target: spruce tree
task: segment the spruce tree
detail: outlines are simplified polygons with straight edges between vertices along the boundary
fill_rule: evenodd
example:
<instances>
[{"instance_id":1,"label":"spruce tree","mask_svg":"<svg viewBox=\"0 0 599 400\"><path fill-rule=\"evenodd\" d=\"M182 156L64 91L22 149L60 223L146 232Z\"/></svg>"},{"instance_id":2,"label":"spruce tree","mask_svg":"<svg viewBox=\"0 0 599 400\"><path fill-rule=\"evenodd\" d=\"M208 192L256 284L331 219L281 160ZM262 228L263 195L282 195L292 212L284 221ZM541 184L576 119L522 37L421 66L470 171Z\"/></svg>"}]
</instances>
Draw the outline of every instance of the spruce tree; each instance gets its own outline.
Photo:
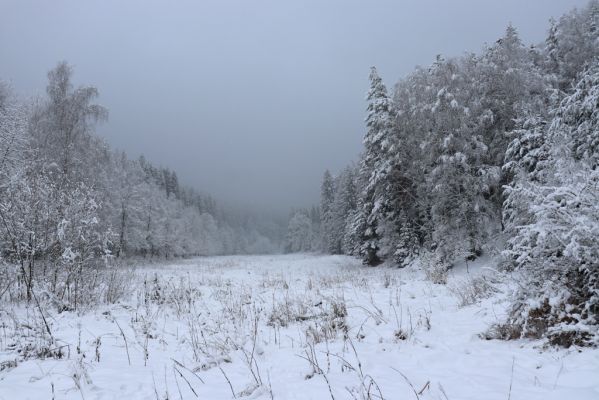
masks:
<instances>
[{"instance_id":1,"label":"spruce tree","mask_svg":"<svg viewBox=\"0 0 599 400\"><path fill-rule=\"evenodd\" d=\"M370 89L367 96L368 101L366 123L367 131L363 140L364 148L360 168L361 179L365 182L365 187L361 195L360 208L358 212L362 214L355 220L363 222L359 224L353 224L355 228L361 230L358 234L361 239L359 255L367 265L376 265L382 261L378 253L380 246L380 234L378 228L383 216L385 206L376 195L381 191L383 183L389 171L389 161L388 153L392 146L394 133L396 125L396 114L394 106L385 86L378 74L376 68L372 66L370 76Z\"/></svg>"},{"instance_id":2,"label":"spruce tree","mask_svg":"<svg viewBox=\"0 0 599 400\"><path fill-rule=\"evenodd\" d=\"M333 205L335 197L335 183L333 177L327 169L324 174L321 189L320 223L322 235L321 246L322 250L328 253L334 253L335 249L333 227Z\"/></svg>"}]
</instances>

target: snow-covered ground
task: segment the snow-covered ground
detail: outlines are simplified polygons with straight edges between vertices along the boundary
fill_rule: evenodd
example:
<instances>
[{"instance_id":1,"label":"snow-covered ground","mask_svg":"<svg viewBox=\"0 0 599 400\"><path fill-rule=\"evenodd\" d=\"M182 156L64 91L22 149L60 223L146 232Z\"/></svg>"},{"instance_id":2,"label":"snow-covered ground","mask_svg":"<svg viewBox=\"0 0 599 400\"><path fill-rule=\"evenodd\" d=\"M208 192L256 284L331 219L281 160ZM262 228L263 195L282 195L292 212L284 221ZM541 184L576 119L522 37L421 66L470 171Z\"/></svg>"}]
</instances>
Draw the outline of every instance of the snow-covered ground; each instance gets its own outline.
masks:
<instances>
[{"instance_id":1,"label":"snow-covered ground","mask_svg":"<svg viewBox=\"0 0 599 400\"><path fill-rule=\"evenodd\" d=\"M452 270L447 285L432 284L419 269L365 268L352 258L337 256L288 255L284 256L239 256L192 259L175 265L139 267L130 275L131 299L116 305L102 306L81 313L46 311L55 341L63 348L63 359L23 359L11 349L23 348L33 328L23 321L37 321L34 307L5 306L0 315L0 399L228 399L232 398L289 399L490 399L559 399L594 400L599 398L599 350L542 350L540 342L486 340L478 336L505 316L507 284L493 281L499 292L472 305L460 306L459 291L464 291L476 276L491 271L484 268L484 262Z\"/></svg>"}]
</instances>

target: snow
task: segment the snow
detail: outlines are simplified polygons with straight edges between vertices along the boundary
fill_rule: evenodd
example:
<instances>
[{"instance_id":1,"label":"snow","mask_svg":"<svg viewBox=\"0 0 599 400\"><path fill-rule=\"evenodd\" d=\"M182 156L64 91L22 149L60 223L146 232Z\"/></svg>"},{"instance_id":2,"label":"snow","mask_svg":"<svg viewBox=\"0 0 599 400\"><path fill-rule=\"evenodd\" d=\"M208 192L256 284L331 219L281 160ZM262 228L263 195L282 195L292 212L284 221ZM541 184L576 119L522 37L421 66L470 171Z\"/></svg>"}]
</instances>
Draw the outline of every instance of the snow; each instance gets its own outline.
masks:
<instances>
[{"instance_id":1,"label":"snow","mask_svg":"<svg viewBox=\"0 0 599 400\"><path fill-rule=\"evenodd\" d=\"M236 256L199 258L168 265L138 267L133 275L130 299L119 304L102 306L82 313L45 311L58 344L65 345L65 358L19 361L15 368L0 368L0 399L161 399L233 399L229 381L237 398L266 399L318 399L343 399L377 397L380 391L385 399L574 399L599 399L599 349L543 349L538 341L500 341L483 339L478 335L505 316L509 283L506 277L492 276L499 292L470 306L460 307L454 290L479 275L494 274L491 259L458 266L451 271L447 285L432 284L418 268L363 267L357 260L343 256L299 255L277 256ZM10 335L11 323L3 314L0 318L0 362L20 358L6 346L16 339ZM35 314L34 309L17 306L7 311L23 321ZM323 371L313 368L307 359L312 359ZM348 313L343 322L343 305ZM119 325L128 341L126 346Z\"/></svg>"}]
</instances>

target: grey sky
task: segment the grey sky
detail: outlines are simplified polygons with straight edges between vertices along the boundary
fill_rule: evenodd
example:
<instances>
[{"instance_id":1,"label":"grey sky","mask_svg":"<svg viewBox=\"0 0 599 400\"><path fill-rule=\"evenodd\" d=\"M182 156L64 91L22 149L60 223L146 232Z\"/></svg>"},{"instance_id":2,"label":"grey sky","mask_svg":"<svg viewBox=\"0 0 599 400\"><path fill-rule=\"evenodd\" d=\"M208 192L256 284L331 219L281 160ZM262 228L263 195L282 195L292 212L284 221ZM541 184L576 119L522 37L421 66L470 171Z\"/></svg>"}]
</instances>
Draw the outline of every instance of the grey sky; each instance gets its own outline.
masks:
<instances>
[{"instance_id":1,"label":"grey sky","mask_svg":"<svg viewBox=\"0 0 599 400\"><path fill-rule=\"evenodd\" d=\"M318 200L320 178L325 168L337 171L357 156L361 147L368 68L375 64L389 87L417 65L429 65L438 53L450 56L480 50L483 44L499 38L510 20L527 43L543 41L550 16L557 16L574 7L584 5L587 0L409 0L401 1L301 0L234 0L158 1L140 0L54 1L0 0L0 78L11 81L17 91L26 95L44 92L46 72L62 59L75 65L75 82L99 86L102 104L110 109L110 121L98 130L113 146L126 150L133 158L143 153L152 162L174 168L183 182L233 203L282 208L309 204Z\"/></svg>"}]
</instances>

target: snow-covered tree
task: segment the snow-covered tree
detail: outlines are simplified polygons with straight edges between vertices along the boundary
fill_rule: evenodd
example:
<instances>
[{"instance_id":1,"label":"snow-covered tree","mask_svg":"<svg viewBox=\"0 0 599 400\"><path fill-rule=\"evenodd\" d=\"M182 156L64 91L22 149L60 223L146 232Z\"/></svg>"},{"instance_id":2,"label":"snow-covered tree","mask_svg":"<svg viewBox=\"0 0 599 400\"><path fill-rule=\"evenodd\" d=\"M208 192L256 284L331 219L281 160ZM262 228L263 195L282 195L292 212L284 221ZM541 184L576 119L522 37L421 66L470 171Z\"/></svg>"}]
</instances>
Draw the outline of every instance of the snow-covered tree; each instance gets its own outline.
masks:
<instances>
[{"instance_id":1,"label":"snow-covered tree","mask_svg":"<svg viewBox=\"0 0 599 400\"><path fill-rule=\"evenodd\" d=\"M83 300L82 291L95 281L88 279L95 269L101 268L114 256L157 256L161 257L222 254L227 252L274 251L284 223L269 218L254 218L259 222L251 227L243 220L251 216L244 212L238 217L232 210L224 210L209 196L180 185L176 173L166 168L157 168L143 158L133 161L122 152L115 152L94 133L95 124L107 117L106 109L94 103L99 93L94 87L84 86L76 88L72 83L72 69L67 63L60 63L49 73L46 95L29 104L19 101L6 84L0 82L0 258L19 265L19 274L15 279L23 289L22 296L31 301L40 286L66 307L78 307Z\"/></svg>"},{"instance_id":2,"label":"snow-covered tree","mask_svg":"<svg viewBox=\"0 0 599 400\"><path fill-rule=\"evenodd\" d=\"M292 217L289 222L286 240L286 250L289 252L305 252L313 250L313 246L314 234L311 220L306 213L302 211L297 211Z\"/></svg>"},{"instance_id":3,"label":"snow-covered tree","mask_svg":"<svg viewBox=\"0 0 599 400\"><path fill-rule=\"evenodd\" d=\"M321 248L326 252L335 253L335 234L333 226L333 218L335 194L336 189L335 186L335 182L330 172L326 170L323 176L321 187L320 218L320 223L322 238L322 243Z\"/></svg>"},{"instance_id":4,"label":"snow-covered tree","mask_svg":"<svg viewBox=\"0 0 599 400\"><path fill-rule=\"evenodd\" d=\"M380 238L379 225L382 220L386 205L385 200L381 194L383 183L390 171L388 152L393 150L396 126L396 111L393 103L382 80L378 74L376 68L372 66L369 78L370 82L370 88L367 95L367 115L365 120L367 129L363 142L364 146L359 173L365 185L360 195L359 210L360 216L356 218L364 223L353 224L354 228L361 230L357 234L361 239L361 244L358 251L360 256L367 265L376 265L382 261L378 253L380 249Z\"/></svg>"},{"instance_id":5,"label":"snow-covered tree","mask_svg":"<svg viewBox=\"0 0 599 400\"><path fill-rule=\"evenodd\" d=\"M43 153L47 163L56 163L61 171L61 180L66 183L92 175L91 168L87 154L92 148L89 144L93 139L93 124L106 118L108 112L102 106L92 103L98 97L98 91L95 87L89 86L74 88L72 82L72 67L65 62L61 62L52 70L48 73L47 98L37 109L33 117L32 124L36 145L44 149Z\"/></svg>"},{"instance_id":6,"label":"snow-covered tree","mask_svg":"<svg viewBox=\"0 0 599 400\"><path fill-rule=\"evenodd\" d=\"M347 229L348 221L352 213L354 213L357 207L357 191L356 172L354 167L350 166L343 170L337 179L335 197L333 204L331 215L331 238L329 251L335 254L341 254L349 249L344 249L344 237Z\"/></svg>"},{"instance_id":7,"label":"snow-covered tree","mask_svg":"<svg viewBox=\"0 0 599 400\"><path fill-rule=\"evenodd\" d=\"M535 176L526 170L530 163L524 164L509 190L504 207L505 224L511 235L505 255L509 267L522 272L526 281L518 295L508 325L512 326L511 335L530 337L547 336L552 343L568 346L572 344L595 345L599 343L599 264L599 181L597 165L598 150L591 134L599 128L599 64L595 63L581 78L573 94L565 98L553 113L553 119L547 131L544 145L547 149L547 161Z\"/></svg>"}]
</instances>

